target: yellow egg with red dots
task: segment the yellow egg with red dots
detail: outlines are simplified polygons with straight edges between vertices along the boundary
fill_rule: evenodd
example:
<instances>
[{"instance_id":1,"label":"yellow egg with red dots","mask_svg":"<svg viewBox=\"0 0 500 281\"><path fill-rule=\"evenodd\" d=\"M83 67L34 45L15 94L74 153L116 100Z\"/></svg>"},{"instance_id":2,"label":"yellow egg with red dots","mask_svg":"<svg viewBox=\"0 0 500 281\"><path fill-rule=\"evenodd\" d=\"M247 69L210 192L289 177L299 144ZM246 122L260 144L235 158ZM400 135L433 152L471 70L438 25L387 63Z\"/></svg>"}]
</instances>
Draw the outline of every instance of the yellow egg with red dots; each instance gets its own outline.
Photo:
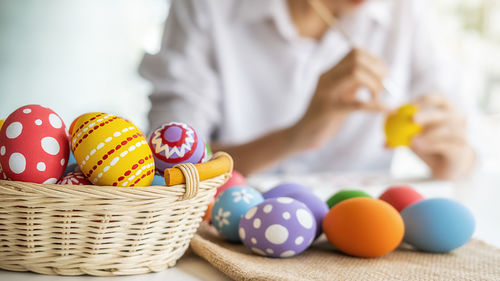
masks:
<instances>
[{"instance_id":1,"label":"yellow egg with red dots","mask_svg":"<svg viewBox=\"0 0 500 281\"><path fill-rule=\"evenodd\" d=\"M142 132L132 123L119 117L105 113L88 113L78 117L73 123L71 132L72 136L71 147L76 160L86 178L94 185L109 186L150 186L153 180L155 168L152 152Z\"/></svg>"},{"instance_id":2,"label":"yellow egg with red dots","mask_svg":"<svg viewBox=\"0 0 500 281\"><path fill-rule=\"evenodd\" d=\"M400 146L409 146L413 137L418 134L422 131L422 127L413 121L413 116L418 112L418 108L416 105L408 104L402 106L394 113L388 116L386 120L385 125L386 145L391 148L394 148Z\"/></svg>"}]
</instances>

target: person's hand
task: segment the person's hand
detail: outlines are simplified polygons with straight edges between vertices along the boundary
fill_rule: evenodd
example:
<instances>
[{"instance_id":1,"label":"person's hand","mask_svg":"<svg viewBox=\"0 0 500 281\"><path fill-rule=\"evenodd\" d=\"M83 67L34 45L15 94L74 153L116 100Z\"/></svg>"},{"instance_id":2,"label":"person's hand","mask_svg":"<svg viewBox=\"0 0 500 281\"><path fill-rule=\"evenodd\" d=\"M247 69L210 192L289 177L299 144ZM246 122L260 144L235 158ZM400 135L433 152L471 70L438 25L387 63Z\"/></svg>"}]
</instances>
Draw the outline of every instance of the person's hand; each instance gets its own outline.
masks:
<instances>
[{"instance_id":1,"label":"person's hand","mask_svg":"<svg viewBox=\"0 0 500 281\"><path fill-rule=\"evenodd\" d=\"M383 80L387 72L385 64L379 59L360 49L353 49L335 66L320 77L315 93L304 116L293 126L290 129L290 138L292 141L291 145L297 150L304 150L316 148L321 146L333 136L339 129L348 114L354 111L358 110L381 111L386 109L378 102L378 97L383 91ZM371 94L371 100L367 102L362 102L356 99L356 91L363 87L367 88Z\"/></svg>"},{"instance_id":2,"label":"person's hand","mask_svg":"<svg viewBox=\"0 0 500 281\"><path fill-rule=\"evenodd\" d=\"M434 177L440 179L457 179L468 175L474 166L475 158L475 152L468 143L466 139L466 117L460 113L455 106L442 96L438 95L425 95L414 102L419 106L420 110L414 117L414 121L423 127L422 133L413 138L410 147L431 169Z\"/></svg>"}]
</instances>

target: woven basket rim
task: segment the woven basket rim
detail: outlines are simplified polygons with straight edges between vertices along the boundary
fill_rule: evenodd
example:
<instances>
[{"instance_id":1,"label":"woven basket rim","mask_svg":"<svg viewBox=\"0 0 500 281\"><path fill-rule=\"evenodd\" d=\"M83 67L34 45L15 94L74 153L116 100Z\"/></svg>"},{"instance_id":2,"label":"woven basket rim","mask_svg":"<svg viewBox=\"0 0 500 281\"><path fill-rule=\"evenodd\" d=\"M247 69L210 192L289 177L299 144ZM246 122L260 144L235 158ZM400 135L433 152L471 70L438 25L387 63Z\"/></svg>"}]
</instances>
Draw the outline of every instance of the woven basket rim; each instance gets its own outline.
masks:
<instances>
[{"instance_id":1,"label":"woven basket rim","mask_svg":"<svg viewBox=\"0 0 500 281\"><path fill-rule=\"evenodd\" d=\"M38 194L45 194L47 197L72 199L77 198L83 199L88 198L102 198L111 199L129 198L132 196L137 196L138 200L162 198L175 196L179 196L179 202L185 191L185 184L170 186L121 187L113 186L83 185L70 185L42 184L16 181L0 180L0 194L7 197L7 194L18 195L27 191ZM226 173L213 178L201 181L209 183L222 177L227 177ZM213 189L213 186L208 188L204 185L200 185L200 189Z\"/></svg>"}]
</instances>

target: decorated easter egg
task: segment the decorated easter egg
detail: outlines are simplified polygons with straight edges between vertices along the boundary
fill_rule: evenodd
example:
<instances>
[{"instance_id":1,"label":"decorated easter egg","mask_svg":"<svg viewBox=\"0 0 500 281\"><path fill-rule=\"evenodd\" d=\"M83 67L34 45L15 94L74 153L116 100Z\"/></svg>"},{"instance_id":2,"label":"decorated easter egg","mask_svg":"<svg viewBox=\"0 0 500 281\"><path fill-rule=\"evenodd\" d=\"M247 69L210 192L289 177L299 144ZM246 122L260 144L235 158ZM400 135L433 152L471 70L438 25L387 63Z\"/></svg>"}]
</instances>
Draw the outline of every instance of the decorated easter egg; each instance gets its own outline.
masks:
<instances>
[{"instance_id":1,"label":"decorated easter egg","mask_svg":"<svg viewBox=\"0 0 500 281\"><path fill-rule=\"evenodd\" d=\"M205 143L192 127L183 123L172 122L163 125L154 131L149 138L149 144L152 150L155 162L157 174L163 174L165 169L170 168L178 164L190 162L194 164L202 162L205 158L206 147Z\"/></svg>"},{"instance_id":2,"label":"decorated easter egg","mask_svg":"<svg viewBox=\"0 0 500 281\"><path fill-rule=\"evenodd\" d=\"M1 129L5 121L5 119L0 119L0 129Z\"/></svg>"},{"instance_id":3,"label":"decorated easter egg","mask_svg":"<svg viewBox=\"0 0 500 281\"><path fill-rule=\"evenodd\" d=\"M239 234L243 244L254 252L263 256L276 257L289 257L294 256L302 252L310 246L315 236L317 226L312 213L306 205L294 199L287 197L278 197L264 200L265 201L249 210L241 219L239 226Z\"/></svg>"},{"instance_id":4,"label":"decorated easter egg","mask_svg":"<svg viewBox=\"0 0 500 281\"><path fill-rule=\"evenodd\" d=\"M312 192L309 188L303 185L296 183L290 182L286 182L278 185L272 188L263 194L263 196L265 199L281 197L286 197L288 194L300 192Z\"/></svg>"},{"instance_id":5,"label":"decorated easter egg","mask_svg":"<svg viewBox=\"0 0 500 281\"><path fill-rule=\"evenodd\" d=\"M73 172L78 172L78 173L82 172L80 168L77 163L71 163L73 164L68 164L65 170L63 175L66 175Z\"/></svg>"},{"instance_id":6,"label":"decorated easter egg","mask_svg":"<svg viewBox=\"0 0 500 281\"><path fill-rule=\"evenodd\" d=\"M394 207L399 212L400 212L411 204L424 200L424 197L414 189L408 186L394 186L388 188L384 193L380 195L379 199L384 201L388 203Z\"/></svg>"},{"instance_id":7,"label":"decorated easter egg","mask_svg":"<svg viewBox=\"0 0 500 281\"><path fill-rule=\"evenodd\" d=\"M400 146L409 146L411 141L412 137L418 134L422 131L422 127L413 121L413 116L417 113L418 109L417 105L408 104L402 106L394 113L388 116L385 123L386 145L392 148Z\"/></svg>"},{"instance_id":8,"label":"decorated easter egg","mask_svg":"<svg viewBox=\"0 0 500 281\"><path fill-rule=\"evenodd\" d=\"M328 213L329 209L326 203L317 196L311 192L296 192L287 195L287 196L305 204L311 212L315 220L317 226L316 230L315 239L322 233L322 222L324 217Z\"/></svg>"},{"instance_id":9,"label":"decorated easter egg","mask_svg":"<svg viewBox=\"0 0 500 281\"><path fill-rule=\"evenodd\" d=\"M234 186L244 186L246 185L246 181L244 177L238 172L233 170L232 175L225 184L224 184L218 188L217 189L215 196L216 197L223 192L229 188L233 187Z\"/></svg>"},{"instance_id":10,"label":"decorated easter egg","mask_svg":"<svg viewBox=\"0 0 500 281\"><path fill-rule=\"evenodd\" d=\"M238 233L238 225L242 215L246 213L250 209L264 200L261 194L253 188L246 186L236 186L228 189L218 196L212 209L212 223L222 237L231 242L239 242L240 240Z\"/></svg>"},{"instance_id":11,"label":"decorated easter egg","mask_svg":"<svg viewBox=\"0 0 500 281\"><path fill-rule=\"evenodd\" d=\"M329 198L327 201L327 204L330 209L336 205L337 204L343 201L351 198L362 197L366 197L371 198L371 196L365 192L360 190L340 190Z\"/></svg>"},{"instance_id":12,"label":"decorated easter egg","mask_svg":"<svg viewBox=\"0 0 500 281\"><path fill-rule=\"evenodd\" d=\"M209 221L207 222L211 221L211 215L214 203L214 202L213 198L212 201L208 204L207 209L205 212L205 214L203 218L203 221Z\"/></svg>"},{"instance_id":13,"label":"decorated easter egg","mask_svg":"<svg viewBox=\"0 0 500 281\"><path fill-rule=\"evenodd\" d=\"M57 183L57 184L62 185L91 185L91 184L85 177L82 172L70 172L62 177Z\"/></svg>"},{"instance_id":14,"label":"decorated easter egg","mask_svg":"<svg viewBox=\"0 0 500 281\"><path fill-rule=\"evenodd\" d=\"M76 160L85 176L92 183L96 185L107 186L150 186L154 176L154 162L151 150L148 145L144 136L138 128L130 122L116 116L105 113L88 113L79 117L74 125L72 137L72 149Z\"/></svg>"},{"instance_id":15,"label":"decorated easter egg","mask_svg":"<svg viewBox=\"0 0 500 281\"><path fill-rule=\"evenodd\" d=\"M403 238L404 232L404 224L399 212L386 202L380 200L364 197L358 197L342 201L333 207L325 217L323 221L323 229L330 243L339 250L345 253L353 256L370 258L384 255L392 251L399 245Z\"/></svg>"},{"instance_id":16,"label":"decorated easter egg","mask_svg":"<svg viewBox=\"0 0 500 281\"><path fill-rule=\"evenodd\" d=\"M0 162L4 172L9 179L19 181L51 184L55 184L62 175L66 167L69 153L69 147L65 130L65 125L59 116L53 110L37 105L28 105L20 108L11 113L6 120L0 131Z\"/></svg>"},{"instance_id":17,"label":"decorated easter egg","mask_svg":"<svg viewBox=\"0 0 500 281\"><path fill-rule=\"evenodd\" d=\"M205 149L206 153L205 151L206 159L207 161L211 159L212 155L213 155L212 150L209 144L210 143L206 143L206 147Z\"/></svg>"},{"instance_id":18,"label":"decorated easter egg","mask_svg":"<svg viewBox=\"0 0 500 281\"><path fill-rule=\"evenodd\" d=\"M159 175L155 175L151 184L151 186L161 186L166 184L165 182L165 178L163 176Z\"/></svg>"},{"instance_id":19,"label":"decorated easter egg","mask_svg":"<svg viewBox=\"0 0 500 281\"><path fill-rule=\"evenodd\" d=\"M439 198L434 198L423 200L413 204L404 209L401 213L404 221L406 232L405 231L404 241L416 248L423 251L441 253L452 251L468 242L471 238L475 229L475 220L473 215L469 209L460 203L451 199Z\"/></svg>"}]
</instances>

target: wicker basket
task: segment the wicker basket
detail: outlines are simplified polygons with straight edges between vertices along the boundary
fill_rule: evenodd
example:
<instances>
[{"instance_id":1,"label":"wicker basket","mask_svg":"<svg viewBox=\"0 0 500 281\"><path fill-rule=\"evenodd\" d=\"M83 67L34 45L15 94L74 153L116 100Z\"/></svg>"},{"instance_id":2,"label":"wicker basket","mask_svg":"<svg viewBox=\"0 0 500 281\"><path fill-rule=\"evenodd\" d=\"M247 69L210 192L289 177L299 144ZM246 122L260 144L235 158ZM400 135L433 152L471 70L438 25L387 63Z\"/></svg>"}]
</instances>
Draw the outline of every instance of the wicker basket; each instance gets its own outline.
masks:
<instances>
[{"instance_id":1,"label":"wicker basket","mask_svg":"<svg viewBox=\"0 0 500 281\"><path fill-rule=\"evenodd\" d=\"M213 197L217 188L228 179L232 168L232 161L228 155L224 153L214 155L214 161L221 157L228 157L231 163L225 171L205 180L199 181L198 164L182 164L178 168L182 173L182 180L187 183L170 186L138 187L79 186L48 185L9 181L0 181L0 268L15 271L31 271L44 274L71 275L79 275L86 274L100 276L129 275L160 271L173 266L186 250L201 221L208 204ZM209 161L205 167L212 167Z\"/></svg>"}]
</instances>

